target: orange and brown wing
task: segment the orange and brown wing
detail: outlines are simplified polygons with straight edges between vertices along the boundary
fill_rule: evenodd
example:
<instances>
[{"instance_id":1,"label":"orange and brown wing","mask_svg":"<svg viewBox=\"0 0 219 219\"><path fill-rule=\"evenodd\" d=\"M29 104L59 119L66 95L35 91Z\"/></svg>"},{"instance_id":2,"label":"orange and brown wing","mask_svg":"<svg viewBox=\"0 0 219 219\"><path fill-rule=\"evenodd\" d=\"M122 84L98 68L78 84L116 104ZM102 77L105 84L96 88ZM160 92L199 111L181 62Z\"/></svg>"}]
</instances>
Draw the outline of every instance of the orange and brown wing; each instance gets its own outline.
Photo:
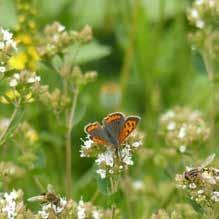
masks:
<instances>
[{"instance_id":1,"label":"orange and brown wing","mask_svg":"<svg viewBox=\"0 0 219 219\"><path fill-rule=\"evenodd\" d=\"M111 124L112 122L124 119L124 115L123 114L119 112L115 112L115 113L110 114L106 117L104 118L103 123L106 124Z\"/></svg>"},{"instance_id":2,"label":"orange and brown wing","mask_svg":"<svg viewBox=\"0 0 219 219\"><path fill-rule=\"evenodd\" d=\"M101 125L97 122L93 122L95 123L91 123L86 126L85 127L85 131L95 143L103 145L109 145L110 143L110 142L104 130Z\"/></svg>"},{"instance_id":3,"label":"orange and brown wing","mask_svg":"<svg viewBox=\"0 0 219 219\"><path fill-rule=\"evenodd\" d=\"M118 144L118 137L121 130L124 124L125 120L125 118L123 114L118 112L114 112L116 113L109 114L106 118L103 119L103 126L106 131L109 135L114 146Z\"/></svg>"},{"instance_id":4,"label":"orange and brown wing","mask_svg":"<svg viewBox=\"0 0 219 219\"><path fill-rule=\"evenodd\" d=\"M135 116L131 116L127 118L119 134L119 142L120 144L124 142L124 140L134 131L137 126L138 122L140 121L140 117Z\"/></svg>"}]
</instances>

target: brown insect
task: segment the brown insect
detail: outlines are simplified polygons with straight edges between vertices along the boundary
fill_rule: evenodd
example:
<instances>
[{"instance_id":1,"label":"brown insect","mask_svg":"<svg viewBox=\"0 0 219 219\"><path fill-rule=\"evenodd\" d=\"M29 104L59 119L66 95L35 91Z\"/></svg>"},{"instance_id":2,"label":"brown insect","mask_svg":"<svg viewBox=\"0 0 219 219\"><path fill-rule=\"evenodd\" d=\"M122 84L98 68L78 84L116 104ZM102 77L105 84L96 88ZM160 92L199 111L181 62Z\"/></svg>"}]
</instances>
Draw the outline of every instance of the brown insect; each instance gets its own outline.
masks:
<instances>
[{"instance_id":1,"label":"brown insect","mask_svg":"<svg viewBox=\"0 0 219 219\"><path fill-rule=\"evenodd\" d=\"M202 175L202 173L206 171L209 172L210 170L210 168L206 168L206 166L208 166L213 160L215 156L215 154L213 154L209 156L200 166L201 167L194 168L190 170L184 172L184 178L189 181L193 182L197 180L201 179Z\"/></svg>"},{"instance_id":2,"label":"brown insect","mask_svg":"<svg viewBox=\"0 0 219 219\"><path fill-rule=\"evenodd\" d=\"M50 203L55 205L58 206L60 205L60 199L55 193L53 190L53 189L49 184L47 189L48 190L40 195L29 198L28 201L35 202L35 201L39 202L43 204L48 203L46 204Z\"/></svg>"}]
</instances>

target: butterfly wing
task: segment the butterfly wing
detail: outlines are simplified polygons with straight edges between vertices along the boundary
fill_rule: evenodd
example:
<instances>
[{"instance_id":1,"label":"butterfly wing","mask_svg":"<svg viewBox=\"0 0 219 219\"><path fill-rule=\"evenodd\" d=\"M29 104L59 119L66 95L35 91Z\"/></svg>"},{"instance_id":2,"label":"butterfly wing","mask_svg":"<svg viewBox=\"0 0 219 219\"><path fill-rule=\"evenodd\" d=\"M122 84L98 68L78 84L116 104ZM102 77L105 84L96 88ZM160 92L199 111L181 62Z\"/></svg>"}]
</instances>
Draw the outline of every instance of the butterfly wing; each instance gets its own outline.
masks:
<instances>
[{"instance_id":1,"label":"butterfly wing","mask_svg":"<svg viewBox=\"0 0 219 219\"><path fill-rule=\"evenodd\" d=\"M119 134L118 141L119 139L119 144L123 143L126 138L134 131L137 126L138 122L140 121L140 117L136 116L129 116L125 121L121 130Z\"/></svg>"},{"instance_id":2,"label":"butterfly wing","mask_svg":"<svg viewBox=\"0 0 219 219\"><path fill-rule=\"evenodd\" d=\"M107 133L109 137L110 138L113 145L118 145L118 137L121 130L124 124L125 120L125 118L123 114L118 112L110 114L108 116L103 119L103 126Z\"/></svg>"},{"instance_id":3,"label":"butterfly wing","mask_svg":"<svg viewBox=\"0 0 219 219\"><path fill-rule=\"evenodd\" d=\"M111 145L110 140L107 135L105 131L101 125L97 122L93 122L95 123L91 123L85 126L85 129L84 129L86 133L91 137L89 138L95 142L95 143L103 145Z\"/></svg>"}]
</instances>

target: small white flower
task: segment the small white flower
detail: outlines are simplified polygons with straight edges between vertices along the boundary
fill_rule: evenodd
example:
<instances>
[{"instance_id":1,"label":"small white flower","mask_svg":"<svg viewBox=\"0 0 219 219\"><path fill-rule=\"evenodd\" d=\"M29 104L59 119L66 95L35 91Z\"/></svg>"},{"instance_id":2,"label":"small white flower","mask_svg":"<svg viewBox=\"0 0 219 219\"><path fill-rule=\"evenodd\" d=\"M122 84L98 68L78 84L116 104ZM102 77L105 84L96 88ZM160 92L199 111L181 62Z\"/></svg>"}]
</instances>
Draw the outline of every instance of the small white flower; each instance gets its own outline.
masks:
<instances>
[{"instance_id":1,"label":"small white flower","mask_svg":"<svg viewBox=\"0 0 219 219\"><path fill-rule=\"evenodd\" d=\"M219 192L217 191L215 191L211 193L211 200L216 201L214 202L219 202Z\"/></svg>"},{"instance_id":2,"label":"small white flower","mask_svg":"<svg viewBox=\"0 0 219 219\"><path fill-rule=\"evenodd\" d=\"M189 186L190 189L195 189L197 187L195 183L190 183Z\"/></svg>"},{"instance_id":3,"label":"small white flower","mask_svg":"<svg viewBox=\"0 0 219 219\"><path fill-rule=\"evenodd\" d=\"M41 81L41 77L40 76L36 76L36 81L39 82Z\"/></svg>"},{"instance_id":4,"label":"small white flower","mask_svg":"<svg viewBox=\"0 0 219 219\"><path fill-rule=\"evenodd\" d=\"M199 189L197 193L200 195L204 193L204 190L200 189L200 191Z\"/></svg>"},{"instance_id":5,"label":"small white flower","mask_svg":"<svg viewBox=\"0 0 219 219\"><path fill-rule=\"evenodd\" d=\"M182 139L185 138L186 134L186 125L183 125L180 129L179 131L178 138Z\"/></svg>"},{"instance_id":6,"label":"small white flower","mask_svg":"<svg viewBox=\"0 0 219 219\"><path fill-rule=\"evenodd\" d=\"M48 219L49 218L48 205L43 205L41 210L38 211L38 213L42 218L43 219Z\"/></svg>"},{"instance_id":7,"label":"small white flower","mask_svg":"<svg viewBox=\"0 0 219 219\"><path fill-rule=\"evenodd\" d=\"M113 151L111 150L107 150L106 152L99 154L95 162L99 165L102 163L104 163L108 166L113 167L114 162L113 157Z\"/></svg>"},{"instance_id":8,"label":"small white flower","mask_svg":"<svg viewBox=\"0 0 219 219\"><path fill-rule=\"evenodd\" d=\"M206 170L205 172L203 172L201 176L202 176L202 180L203 179L208 183L213 185L217 184L217 182L214 176L210 175Z\"/></svg>"},{"instance_id":9,"label":"small white flower","mask_svg":"<svg viewBox=\"0 0 219 219\"><path fill-rule=\"evenodd\" d=\"M132 157L130 151L130 146L129 145L125 145L127 146L121 150L121 154L122 160L126 165L133 165L134 163L132 159Z\"/></svg>"},{"instance_id":10,"label":"small white flower","mask_svg":"<svg viewBox=\"0 0 219 219\"><path fill-rule=\"evenodd\" d=\"M17 80L14 78L10 80L9 85L11 87L16 87L18 84Z\"/></svg>"},{"instance_id":11,"label":"small white flower","mask_svg":"<svg viewBox=\"0 0 219 219\"><path fill-rule=\"evenodd\" d=\"M138 148L138 147L142 145L142 142L140 141L136 141L138 142L134 142L132 145L132 147Z\"/></svg>"},{"instance_id":12,"label":"small white flower","mask_svg":"<svg viewBox=\"0 0 219 219\"><path fill-rule=\"evenodd\" d=\"M200 19L196 21L196 27L200 28L200 29L204 28L205 24L203 20Z\"/></svg>"},{"instance_id":13,"label":"small white flower","mask_svg":"<svg viewBox=\"0 0 219 219\"><path fill-rule=\"evenodd\" d=\"M30 83L35 83L36 82L36 78L35 77L32 77L28 78L27 82Z\"/></svg>"},{"instance_id":14,"label":"small white flower","mask_svg":"<svg viewBox=\"0 0 219 219\"><path fill-rule=\"evenodd\" d=\"M132 184L133 188L137 191L142 190L144 187L144 185L142 181L140 180L135 180Z\"/></svg>"},{"instance_id":15,"label":"small white flower","mask_svg":"<svg viewBox=\"0 0 219 219\"><path fill-rule=\"evenodd\" d=\"M172 121L170 122L169 122L167 126L167 130L171 131L175 129L176 127L176 123Z\"/></svg>"},{"instance_id":16,"label":"small white flower","mask_svg":"<svg viewBox=\"0 0 219 219\"><path fill-rule=\"evenodd\" d=\"M0 73L4 73L6 70L7 69L3 66L0 66Z\"/></svg>"},{"instance_id":17,"label":"small white flower","mask_svg":"<svg viewBox=\"0 0 219 219\"><path fill-rule=\"evenodd\" d=\"M91 147L94 142L92 140L88 139L89 140L84 141L84 145L82 147L86 148L87 149L91 148Z\"/></svg>"},{"instance_id":18,"label":"small white flower","mask_svg":"<svg viewBox=\"0 0 219 219\"><path fill-rule=\"evenodd\" d=\"M86 217L86 211L83 200L80 200L77 207L77 218L80 219L85 219Z\"/></svg>"},{"instance_id":19,"label":"small white flower","mask_svg":"<svg viewBox=\"0 0 219 219\"><path fill-rule=\"evenodd\" d=\"M198 10L193 8L190 13L191 13L191 17L195 19L197 19L199 16Z\"/></svg>"},{"instance_id":20,"label":"small white flower","mask_svg":"<svg viewBox=\"0 0 219 219\"><path fill-rule=\"evenodd\" d=\"M5 46L4 42L0 42L0 50L3 50Z\"/></svg>"},{"instance_id":21,"label":"small white flower","mask_svg":"<svg viewBox=\"0 0 219 219\"><path fill-rule=\"evenodd\" d=\"M6 41L10 41L13 35L13 34L6 30L2 29L1 28L1 32L3 35L3 40Z\"/></svg>"},{"instance_id":22,"label":"small white flower","mask_svg":"<svg viewBox=\"0 0 219 219\"><path fill-rule=\"evenodd\" d=\"M58 27L58 32L63 32L65 30L65 26L64 26L60 24Z\"/></svg>"},{"instance_id":23,"label":"small white flower","mask_svg":"<svg viewBox=\"0 0 219 219\"><path fill-rule=\"evenodd\" d=\"M93 219L100 219L101 217L100 212L98 210L94 210L93 209L92 214Z\"/></svg>"},{"instance_id":24,"label":"small white flower","mask_svg":"<svg viewBox=\"0 0 219 219\"><path fill-rule=\"evenodd\" d=\"M17 50L17 46L16 42L12 40L8 40L7 42L6 40L6 45L9 46L10 46L14 49Z\"/></svg>"},{"instance_id":25,"label":"small white flower","mask_svg":"<svg viewBox=\"0 0 219 219\"><path fill-rule=\"evenodd\" d=\"M179 147L179 151L182 153L185 153L187 148L186 145L182 145Z\"/></svg>"},{"instance_id":26,"label":"small white flower","mask_svg":"<svg viewBox=\"0 0 219 219\"><path fill-rule=\"evenodd\" d=\"M2 213L3 212L8 215L6 216L10 219L15 219L17 215L16 209L16 205L17 193L14 189L11 193L4 193L3 198L4 196L4 200L0 200L7 203L6 204L2 209Z\"/></svg>"},{"instance_id":27,"label":"small white flower","mask_svg":"<svg viewBox=\"0 0 219 219\"><path fill-rule=\"evenodd\" d=\"M17 80L21 79L20 78L20 74L19 73L16 73L12 76Z\"/></svg>"},{"instance_id":28,"label":"small white flower","mask_svg":"<svg viewBox=\"0 0 219 219\"><path fill-rule=\"evenodd\" d=\"M175 116L175 112L171 110L168 111L164 114L163 115L161 118L162 121L165 121L171 119Z\"/></svg>"},{"instance_id":29,"label":"small white flower","mask_svg":"<svg viewBox=\"0 0 219 219\"><path fill-rule=\"evenodd\" d=\"M60 200L59 204L60 202L59 206L54 205L56 206L56 211L54 211L58 214L60 214L64 209L67 203L67 202L66 198L60 198Z\"/></svg>"},{"instance_id":30,"label":"small white flower","mask_svg":"<svg viewBox=\"0 0 219 219\"><path fill-rule=\"evenodd\" d=\"M102 169L99 169L95 172L98 174L99 174L102 179L106 178L106 170Z\"/></svg>"},{"instance_id":31,"label":"small white flower","mask_svg":"<svg viewBox=\"0 0 219 219\"><path fill-rule=\"evenodd\" d=\"M111 168L109 171L110 174L113 174L114 172Z\"/></svg>"},{"instance_id":32,"label":"small white flower","mask_svg":"<svg viewBox=\"0 0 219 219\"><path fill-rule=\"evenodd\" d=\"M204 0L197 0L194 2L198 5L202 5L204 2Z\"/></svg>"}]
</instances>

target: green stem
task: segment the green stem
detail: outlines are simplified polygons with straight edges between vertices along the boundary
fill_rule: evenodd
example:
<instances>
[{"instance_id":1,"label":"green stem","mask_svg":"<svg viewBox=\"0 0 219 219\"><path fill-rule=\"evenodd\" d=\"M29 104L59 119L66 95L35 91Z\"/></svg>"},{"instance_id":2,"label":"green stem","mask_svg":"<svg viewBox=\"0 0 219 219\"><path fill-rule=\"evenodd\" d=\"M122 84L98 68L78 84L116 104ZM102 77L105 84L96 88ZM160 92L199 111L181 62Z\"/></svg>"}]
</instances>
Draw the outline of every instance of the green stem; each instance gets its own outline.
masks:
<instances>
[{"instance_id":1,"label":"green stem","mask_svg":"<svg viewBox=\"0 0 219 219\"><path fill-rule=\"evenodd\" d=\"M122 103L124 98L124 94L126 89L128 80L129 78L132 65L132 60L134 55L135 43L136 34L137 24L137 17L139 9L139 0L134 0L132 9L131 22L130 21L131 30L130 30L128 38L129 38L129 44L125 52L124 62L122 67L121 74L121 83L120 81L121 89L121 96L122 94L121 103Z\"/></svg>"},{"instance_id":2,"label":"green stem","mask_svg":"<svg viewBox=\"0 0 219 219\"><path fill-rule=\"evenodd\" d=\"M70 197L72 192L72 161L71 150L72 146L71 141L71 136L73 125L73 120L74 118L77 101L78 99L79 89L77 86L74 93L74 95L71 108L70 113L68 116L67 125L66 142L66 192L68 197Z\"/></svg>"},{"instance_id":3,"label":"green stem","mask_svg":"<svg viewBox=\"0 0 219 219\"><path fill-rule=\"evenodd\" d=\"M6 137L9 130L9 129L14 121L16 117L19 110L20 104L20 99L17 104L16 104L13 112L10 118L9 124L3 131L0 136L0 140L1 144L4 143L5 137Z\"/></svg>"},{"instance_id":4,"label":"green stem","mask_svg":"<svg viewBox=\"0 0 219 219\"><path fill-rule=\"evenodd\" d=\"M111 219L115 219L115 206L112 206L112 215Z\"/></svg>"},{"instance_id":5,"label":"green stem","mask_svg":"<svg viewBox=\"0 0 219 219\"><path fill-rule=\"evenodd\" d=\"M204 52L202 52L203 59L206 69L207 75L208 73L208 78L210 83L211 89L211 104L210 108L211 126L211 146L214 147L215 142L214 138L215 139L216 128L215 125L216 111L216 107L215 98L216 100L215 93L215 88L214 73L213 66L211 61L210 54L208 52L208 48L206 48Z\"/></svg>"}]
</instances>

